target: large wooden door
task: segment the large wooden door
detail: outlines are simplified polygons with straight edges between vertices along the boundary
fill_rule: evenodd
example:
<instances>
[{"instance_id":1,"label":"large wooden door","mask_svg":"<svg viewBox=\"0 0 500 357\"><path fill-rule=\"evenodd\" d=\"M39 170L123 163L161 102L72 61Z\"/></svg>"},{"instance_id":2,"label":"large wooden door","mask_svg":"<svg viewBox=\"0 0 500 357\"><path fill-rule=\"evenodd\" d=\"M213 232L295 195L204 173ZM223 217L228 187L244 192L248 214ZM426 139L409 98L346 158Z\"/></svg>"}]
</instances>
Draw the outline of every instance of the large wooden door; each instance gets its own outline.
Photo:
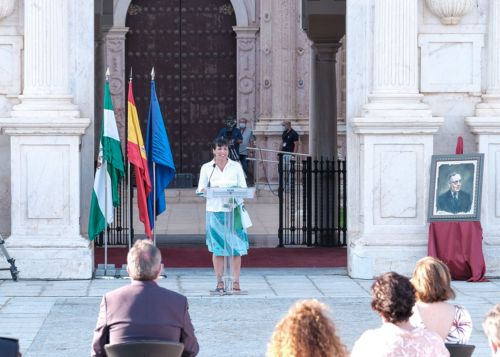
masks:
<instances>
[{"instance_id":1,"label":"large wooden door","mask_svg":"<svg viewBox=\"0 0 500 357\"><path fill-rule=\"evenodd\" d=\"M197 177L201 165L212 158L210 144L222 126L225 118L236 114L236 39L232 28L236 23L233 9L230 2L225 0L133 0L129 8L126 25L129 29L126 40L126 81L131 65L134 73L134 92L143 132L146 130L150 93L150 68L155 67L157 92L178 173L192 173Z\"/></svg>"}]
</instances>

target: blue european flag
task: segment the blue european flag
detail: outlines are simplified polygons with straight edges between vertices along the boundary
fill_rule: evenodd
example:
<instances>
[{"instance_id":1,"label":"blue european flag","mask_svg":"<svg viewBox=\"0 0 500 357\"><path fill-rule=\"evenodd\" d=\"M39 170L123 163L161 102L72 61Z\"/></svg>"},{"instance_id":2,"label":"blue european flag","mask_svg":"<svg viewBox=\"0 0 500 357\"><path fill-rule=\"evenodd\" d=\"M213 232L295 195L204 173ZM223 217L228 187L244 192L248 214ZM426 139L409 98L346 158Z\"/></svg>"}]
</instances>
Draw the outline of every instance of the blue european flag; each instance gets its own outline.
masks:
<instances>
[{"instance_id":1,"label":"blue european flag","mask_svg":"<svg viewBox=\"0 0 500 357\"><path fill-rule=\"evenodd\" d=\"M148 214L151 228L154 227L155 216L153 212L153 196L156 195L156 216L164 212L166 208L165 195L164 190L175 177L175 167L171 150L155 89L155 81L151 80L151 98L149 112L145 146L150 177L153 188L147 199L148 209ZM153 161L156 164L153 172Z\"/></svg>"}]
</instances>

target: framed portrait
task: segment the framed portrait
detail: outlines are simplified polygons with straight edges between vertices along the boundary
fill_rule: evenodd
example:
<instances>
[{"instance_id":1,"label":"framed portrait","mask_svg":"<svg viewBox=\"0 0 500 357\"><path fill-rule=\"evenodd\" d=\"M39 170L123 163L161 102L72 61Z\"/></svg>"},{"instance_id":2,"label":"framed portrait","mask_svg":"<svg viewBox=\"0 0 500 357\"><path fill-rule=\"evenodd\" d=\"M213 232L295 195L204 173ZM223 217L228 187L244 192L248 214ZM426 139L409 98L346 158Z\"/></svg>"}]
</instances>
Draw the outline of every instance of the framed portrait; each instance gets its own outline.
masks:
<instances>
[{"instance_id":1,"label":"framed portrait","mask_svg":"<svg viewBox=\"0 0 500 357\"><path fill-rule=\"evenodd\" d=\"M452 155L432 155L428 217L429 221L473 221L480 220L481 195L483 164L484 154L476 154Z\"/></svg>"}]
</instances>

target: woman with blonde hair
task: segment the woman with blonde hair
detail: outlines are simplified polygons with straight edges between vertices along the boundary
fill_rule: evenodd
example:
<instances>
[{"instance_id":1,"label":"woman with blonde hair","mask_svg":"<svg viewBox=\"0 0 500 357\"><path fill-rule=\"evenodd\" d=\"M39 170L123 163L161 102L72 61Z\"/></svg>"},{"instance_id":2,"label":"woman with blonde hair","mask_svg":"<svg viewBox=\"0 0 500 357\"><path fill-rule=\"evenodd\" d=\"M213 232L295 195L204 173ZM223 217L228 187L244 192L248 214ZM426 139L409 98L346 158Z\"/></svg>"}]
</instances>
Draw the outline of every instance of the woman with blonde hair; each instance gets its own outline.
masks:
<instances>
[{"instance_id":1,"label":"woman with blonde hair","mask_svg":"<svg viewBox=\"0 0 500 357\"><path fill-rule=\"evenodd\" d=\"M409 321L415 326L420 326L436 332L441 336L446 343L467 344L472 331L472 322L470 314L463 306L450 304L447 300L455 298L455 294L451 286L451 275L447 265L438 259L429 256L419 260L416 265L411 281L416 290L417 301L413 310L413 314Z\"/></svg>"},{"instance_id":2,"label":"woman with blonde hair","mask_svg":"<svg viewBox=\"0 0 500 357\"><path fill-rule=\"evenodd\" d=\"M267 352L267 357L347 357L348 355L346 348L337 335L335 327L333 322L328 315L328 306L314 299L300 301L293 305L289 310L286 316L277 324L268 347Z\"/></svg>"}]
</instances>

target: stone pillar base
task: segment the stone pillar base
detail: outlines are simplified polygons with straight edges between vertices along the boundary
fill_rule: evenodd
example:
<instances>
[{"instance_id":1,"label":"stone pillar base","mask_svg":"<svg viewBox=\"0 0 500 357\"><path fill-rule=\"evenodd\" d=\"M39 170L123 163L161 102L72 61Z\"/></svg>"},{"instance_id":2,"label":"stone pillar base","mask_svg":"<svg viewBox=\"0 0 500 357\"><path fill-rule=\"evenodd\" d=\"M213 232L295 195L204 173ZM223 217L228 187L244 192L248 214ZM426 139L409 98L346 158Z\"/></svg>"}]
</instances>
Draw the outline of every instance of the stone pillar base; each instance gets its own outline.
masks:
<instances>
[{"instance_id":1,"label":"stone pillar base","mask_svg":"<svg viewBox=\"0 0 500 357\"><path fill-rule=\"evenodd\" d=\"M351 278L370 279L389 271L394 271L407 276L411 276L414 266L419 259L427 255L427 236L421 235L409 241L405 241L401 242L401 237L394 237L390 243L376 244L372 237L365 238L361 237L349 244L348 257L348 273Z\"/></svg>"},{"instance_id":2,"label":"stone pillar base","mask_svg":"<svg viewBox=\"0 0 500 357\"><path fill-rule=\"evenodd\" d=\"M491 237L484 238L483 243L483 254L485 259L486 267L486 276L493 277L500 277L500 236L495 237Z\"/></svg>"},{"instance_id":3,"label":"stone pillar base","mask_svg":"<svg viewBox=\"0 0 500 357\"><path fill-rule=\"evenodd\" d=\"M91 279L93 268L93 255L88 240L81 236L71 237L64 237L64 242L61 237L48 236L44 237L40 236L33 237L21 236L11 236L6 241L6 248L10 256L15 259L15 264L19 272L19 279ZM10 271L0 271L0 279L11 279ZM6 260L0 261L0 267L8 267Z\"/></svg>"}]
</instances>

